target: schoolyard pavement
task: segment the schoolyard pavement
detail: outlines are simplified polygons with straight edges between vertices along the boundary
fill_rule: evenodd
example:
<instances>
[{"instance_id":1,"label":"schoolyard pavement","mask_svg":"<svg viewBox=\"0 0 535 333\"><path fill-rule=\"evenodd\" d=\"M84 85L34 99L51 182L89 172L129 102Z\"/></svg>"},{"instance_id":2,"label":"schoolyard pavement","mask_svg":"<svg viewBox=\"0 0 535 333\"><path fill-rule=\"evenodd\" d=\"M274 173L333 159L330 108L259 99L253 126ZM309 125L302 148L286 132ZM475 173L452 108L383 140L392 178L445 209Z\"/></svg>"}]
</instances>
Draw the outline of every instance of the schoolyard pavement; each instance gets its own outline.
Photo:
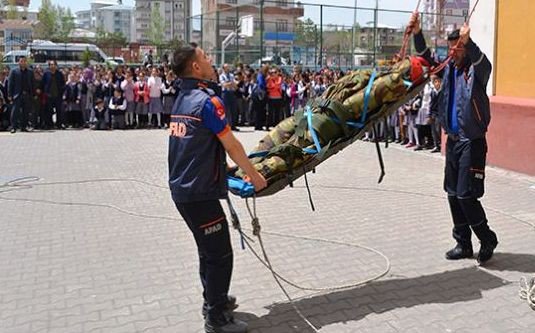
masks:
<instances>
[{"instance_id":1,"label":"schoolyard pavement","mask_svg":"<svg viewBox=\"0 0 535 333\"><path fill-rule=\"evenodd\" d=\"M535 178L488 167L484 203L492 229L496 230L500 241L494 258L484 267L479 267L475 260L446 261L443 253L453 246L450 217L446 197L442 189L443 158L426 152L417 152L395 145L383 150L387 173L383 183L377 184L379 170L374 144L357 142L318 167L308 178L316 211L311 211L303 179L278 194L256 201L267 251L275 269L286 278L303 286L314 288L353 284L381 274L387 268L387 260L377 253L355 245L373 248L386 256L391 264L389 272L382 278L362 286L320 293L285 286L304 316L323 332L535 332L535 312L519 295L519 278L535 276ZM197 256L193 238L174 207L167 187L167 134L162 130L97 132L69 130L60 132L0 133L0 232L0 333L81 332L169 332L179 333L202 332L201 289L197 271ZM308 332L312 331L297 314L276 284L270 272L247 250L242 250L237 232L232 232L235 260L231 290L240 304L236 316L250 323L251 332ZM246 127L238 136L249 150L264 133L248 131ZM243 200L232 198L244 228L251 228ZM319 238L340 243L319 242ZM475 252L480 246L474 238Z\"/></svg>"}]
</instances>

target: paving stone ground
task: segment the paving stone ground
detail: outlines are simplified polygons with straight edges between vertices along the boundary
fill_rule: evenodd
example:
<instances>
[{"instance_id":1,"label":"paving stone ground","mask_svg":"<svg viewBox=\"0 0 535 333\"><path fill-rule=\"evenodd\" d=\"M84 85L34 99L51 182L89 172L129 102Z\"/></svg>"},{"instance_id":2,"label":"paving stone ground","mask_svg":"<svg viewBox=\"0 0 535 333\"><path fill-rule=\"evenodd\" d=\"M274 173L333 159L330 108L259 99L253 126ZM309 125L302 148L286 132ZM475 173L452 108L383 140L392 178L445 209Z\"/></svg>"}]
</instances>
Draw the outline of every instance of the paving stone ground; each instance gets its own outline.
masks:
<instances>
[{"instance_id":1,"label":"paving stone ground","mask_svg":"<svg viewBox=\"0 0 535 333\"><path fill-rule=\"evenodd\" d=\"M300 237L334 240L373 248L388 257L392 266L387 276L363 286L323 293L305 292L288 286L289 292L304 315L322 332L535 332L535 313L518 295L520 278L535 276L535 179L495 168L488 168L484 203L491 226L497 231L500 242L493 260L483 269L474 260L446 261L443 253L452 246L450 217L446 197L442 190L443 158L426 152L414 152L393 144L384 153L387 174L382 184L377 184L379 172L374 145L359 141L319 166L308 178L316 211L311 211L303 181L273 196L259 199L257 205L267 250L276 269L287 278L307 287L324 287L355 283L377 275L385 270L386 262L380 255L360 247L307 240ZM100 132L67 130L59 132L0 134L0 184L21 177L39 177L39 181L0 189L0 333L83 332L160 332L191 333L202 332L201 295L195 246L189 231L175 209L166 186L167 168L167 137L164 131L152 130ZM248 321L252 332L311 332L280 291L271 275L251 253L240 249L238 234L232 233L236 259L231 291L239 298L238 318ZM264 133L245 129L237 135L249 150ZM250 225L243 201L233 198L244 227ZM70 183L85 180L102 180L97 182Z\"/></svg>"}]
</instances>

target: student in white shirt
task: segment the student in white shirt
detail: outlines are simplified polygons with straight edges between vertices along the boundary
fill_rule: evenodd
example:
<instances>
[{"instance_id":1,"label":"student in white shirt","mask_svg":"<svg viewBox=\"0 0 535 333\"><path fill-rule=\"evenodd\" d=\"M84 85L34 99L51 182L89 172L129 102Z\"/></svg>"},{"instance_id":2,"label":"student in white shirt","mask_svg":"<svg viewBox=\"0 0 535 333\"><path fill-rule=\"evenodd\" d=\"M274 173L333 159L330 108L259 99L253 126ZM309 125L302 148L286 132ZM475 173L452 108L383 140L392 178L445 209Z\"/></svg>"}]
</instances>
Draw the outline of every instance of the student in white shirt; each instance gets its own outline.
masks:
<instances>
[{"instance_id":1,"label":"student in white shirt","mask_svg":"<svg viewBox=\"0 0 535 333\"><path fill-rule=\"evenodd\" d=\"M149 102L149 126L153 125L152 115L156 114L157 118L157 122L156 126L161 129L161 114L163 110L163 105L161 99L162 94L161 90L162 82L158 68L153 67L151 76L148 80L147 85L148 83L150 101Z\"/></svg>"}]
</instances>

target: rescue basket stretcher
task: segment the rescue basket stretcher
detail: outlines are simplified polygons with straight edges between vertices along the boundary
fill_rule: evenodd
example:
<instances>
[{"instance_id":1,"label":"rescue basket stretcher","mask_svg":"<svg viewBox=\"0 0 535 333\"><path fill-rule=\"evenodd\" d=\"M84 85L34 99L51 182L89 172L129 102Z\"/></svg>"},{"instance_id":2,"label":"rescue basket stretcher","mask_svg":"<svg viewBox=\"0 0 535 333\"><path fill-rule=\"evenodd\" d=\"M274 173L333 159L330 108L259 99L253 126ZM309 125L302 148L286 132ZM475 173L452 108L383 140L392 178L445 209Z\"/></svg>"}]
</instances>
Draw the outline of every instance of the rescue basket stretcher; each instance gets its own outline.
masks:
<instances>
[{"instance_id":1,"label":"rescue basket stretcher","mask_svg":"<svg viewBox=\"0 0 535 333\"><path fill-rule=\"evenodd\" d=\"M412 57L408 59L408 68L404 68L402 63L397 69L406 70L407 76L401 84L405 86L404 92L386 90L390 98L373 95L372 89L375 84L383 84L374 80L378 77L384 77L393 73L392 68L379 74L374 70L356 93L361 93L355 99L359 105L341 105L340 98L331 98L337 94L336 87L326 91L320 98L309 101L304 111L291 117L299 120L287 118L277 125L259 144L249 156L256 169L263 174L268 182L268 186L255 194L253 185L247 181L247 177L236 168L229 171L227 178L230 192L243 198L268 196L276 193L288 186L292 186L293 182L309 172L314 172L316 167L363 136L365 132L373 130L375 125L389 115L393 114L397 109L420 93L428 82L428 78L425 63L421 58ZM279 141L280 137L271 142L270 135L275 135L278 127L290 126L299 127L298 123L305 128L301 130L301 138L295 138L295 132L287 141L292 143L274 144ZM339 125L336 134L328 135L329 140L317 133L314 115L327 114L329 125L323 128L332 129L333 123ZM270 166L257 164L261 161L265 162L266 157L274 155L283 159L285 166L284 171L271 172ZM293 159L286 156L295 152L296 147L302 151L301 163L296 163ZM357 116L350 119L339 110L349 111ZM382 99L390 101L383 104L377 101ZM347 75L359 75L358 70ZM266 138L269 143L265 149ZM284 148L282 152L279 148Z\"/></svg>"}]
</instances>

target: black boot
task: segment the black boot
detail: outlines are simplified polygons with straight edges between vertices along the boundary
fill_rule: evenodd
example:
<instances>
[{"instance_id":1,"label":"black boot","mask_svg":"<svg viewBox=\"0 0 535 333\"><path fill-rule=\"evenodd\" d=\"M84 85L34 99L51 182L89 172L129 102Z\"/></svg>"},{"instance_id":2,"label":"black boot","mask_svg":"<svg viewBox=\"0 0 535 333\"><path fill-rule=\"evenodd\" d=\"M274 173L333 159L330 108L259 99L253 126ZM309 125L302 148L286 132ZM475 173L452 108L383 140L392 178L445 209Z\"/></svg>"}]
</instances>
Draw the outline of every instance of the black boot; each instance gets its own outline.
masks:
<instances>
[{"instance_id":1,"label":"black boot","mask_svg":"<svg viewBox=\"0 0 535 333\"><path fill-rule=\"evenodd\" d=\"M465 258L472 258L473 256L473 252L472 245L461 245L460 243L456 243L458 244L453 248L451 250L447 251L445 255L446 259L451 260L457 260Z\"/></svg>"},{"instance_id":2,"label":"black boot","mask_svg":"<svg viewBox=\"0 0 535 333\"><path fill-rule=\"evenodd\" d=\"M492 258L494 251L498 244L497 235L488 227L487 222L477 226L472 227L472 228L480 240L481 242L481 246L478 255L477 260L479 264L484 264Z\"/></svg>"},{"instance_id":3,"label":"black boot","mask_svg":"<svg viewBox=\"0 0 535 333\"><path fill-rule=\"evenodd\" d=\"M237 301L235 296L229 295L227 296L228 300L228 301L224 307L224 310L222 311L231 311L235 310L239 305L235 302ZM205 300L204 304L203 302L202 312L203 318L206 318L208 311L208 305Z\"/></svg>"},{"instance_id":4,"label":"black boot","mask_svg":"<svg viewBox=\"0 0 535 333\"><path fill-rule=\"evenodd\" d=\"M460 201L454 196L448 196L448 200L454 224L452 231L452 236L457 242L456 246L445 254L446 259L451 260L456 260L466 258L470 258L473 256L473 252L471 240L471 230L465 215L460 204Z\"/></svg>"},{"instance_id":5,"label":"black boot","mask_svg":"<svg viewBox=\"0 0 535 333\"><path fill-rule=\"evenodd\" d=\"M246 333L248 330L248 325L244 322L236 319L231 315L227 313L222 313L214 316L210 314L207 317L205 321L205 333Z\"/></svg>"}]
</instances>

